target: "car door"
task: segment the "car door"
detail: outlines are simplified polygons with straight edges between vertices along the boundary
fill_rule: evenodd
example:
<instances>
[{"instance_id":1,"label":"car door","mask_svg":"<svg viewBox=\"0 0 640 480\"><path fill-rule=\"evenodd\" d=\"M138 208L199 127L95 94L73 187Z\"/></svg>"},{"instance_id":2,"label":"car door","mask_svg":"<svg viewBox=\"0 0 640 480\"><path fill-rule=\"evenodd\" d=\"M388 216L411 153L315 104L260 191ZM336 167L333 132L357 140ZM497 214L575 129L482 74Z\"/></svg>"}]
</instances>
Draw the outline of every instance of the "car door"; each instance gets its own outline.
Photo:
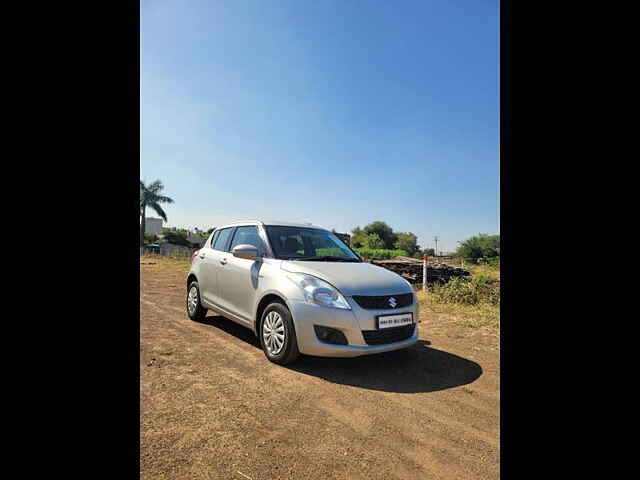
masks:
<instances>
[{"instance_id":1,"label":"car door","mask_svg":"<svg viewBox=\"0 0 640 480\"><path fill-rule=\"evenodd\" d=\"M212 236L198 252L197 256L198 266L198 279L201 297L205 302L210 302L213 290L215 289L216 281L215 271L211 267L211 258L212 246L216 240L220 232L219 231L215 231Z\"/></svg>"},{"instance_id":2,"label":"car door","mask_svg":"<svg viewBox=\"0 0 640 480\"><path fill-rule=\"evenodd\" d=\"M228 254L226 251L233 232L233 227L228 227L215 232L209 248L200 250L199 255L202 262L201 271L202 281L201 290L201 294L206 303L214 306L220 304L220 297L219 284L220 274L219 270L222 264L223 260Z\"/></svg>"},{"instance_id":3,"label":"car door","mask_svg":"<svg viewBox=\"0 0 640 480\"><path fill-rule=\"evenodd\" d=\"M226 264L222 265L220 269L219 285L221 306L241 318L251 326L259 279L259 273L263 262L234 257L231 252L236 245L254 245L258 250L261 258L265 253L265 246L258 232L258 227L254 226L240 226L236 228L229 246L229 251Z\"/></svg>"}]
</instances>

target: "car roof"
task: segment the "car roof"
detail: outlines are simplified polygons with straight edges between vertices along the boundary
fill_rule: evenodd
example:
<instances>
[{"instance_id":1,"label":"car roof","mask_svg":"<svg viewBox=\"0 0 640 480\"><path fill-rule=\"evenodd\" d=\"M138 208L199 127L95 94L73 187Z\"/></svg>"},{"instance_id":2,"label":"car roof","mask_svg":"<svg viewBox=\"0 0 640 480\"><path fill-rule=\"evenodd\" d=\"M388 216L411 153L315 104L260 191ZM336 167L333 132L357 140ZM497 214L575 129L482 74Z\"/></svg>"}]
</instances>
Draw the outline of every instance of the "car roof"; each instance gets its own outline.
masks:
<instances>
[{"instance_id":1,"label":"car roof","mask_svg":"<svg viewBox=\"0 0 640 480\"><path fill-rule=\"evenodd\" d=\"M286 226L293 227L312 228L324 230L329 230L321 226L315 225L311 223L301 223L281 221L271 220L247 220L245 221L241 221L233 222L223 225L216 227L216 230L229 227L247 225L260 225L267 226L265 225L276 226Z\"/></svg>"}]
</instances>

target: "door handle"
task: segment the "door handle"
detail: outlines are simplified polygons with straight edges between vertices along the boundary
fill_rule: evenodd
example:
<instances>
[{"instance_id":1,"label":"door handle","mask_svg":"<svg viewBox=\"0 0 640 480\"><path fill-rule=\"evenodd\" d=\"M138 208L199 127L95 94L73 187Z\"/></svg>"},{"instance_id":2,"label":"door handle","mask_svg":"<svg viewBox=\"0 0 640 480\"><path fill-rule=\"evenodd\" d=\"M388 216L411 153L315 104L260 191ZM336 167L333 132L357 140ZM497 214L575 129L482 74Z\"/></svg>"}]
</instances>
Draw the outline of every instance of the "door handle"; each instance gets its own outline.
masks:
<instances>
[{"instance_id":1,"label":"door handle","mask_svg":"<svg viewBox=\"0 0 640 480\"><path fill-rule=\"evenodd\" d=\"M203 253L198 256L202 259L206 258L205 257L205 254Z\"/></svg>"},{"instance_id":2,"label":"door handle","mask_svg":"<svg viewBox=\"0 0 640 480\"><path fill-rule=\"evenodd\" d=\"M223 265L227 264L227 260L226 259L222 259L221 258L220 263Z\"/></svg>"}]
</instances>

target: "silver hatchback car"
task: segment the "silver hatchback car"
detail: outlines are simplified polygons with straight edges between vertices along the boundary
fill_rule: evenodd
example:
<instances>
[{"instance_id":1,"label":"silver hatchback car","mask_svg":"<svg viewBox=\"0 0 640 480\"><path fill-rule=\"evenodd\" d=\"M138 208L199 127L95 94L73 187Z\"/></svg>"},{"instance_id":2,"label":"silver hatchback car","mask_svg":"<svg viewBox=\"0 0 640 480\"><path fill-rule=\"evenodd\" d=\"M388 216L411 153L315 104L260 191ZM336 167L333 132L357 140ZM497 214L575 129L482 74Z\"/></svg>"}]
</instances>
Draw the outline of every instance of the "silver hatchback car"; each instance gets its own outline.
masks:
<instances>
[{"instance_id":1,"label":"silver hatchback car","mask_svg":"<svg viewBox=\"0 0 640 480\"><path fill-rule=\"evenodd\" d=\"M234 223L216 228L202 248L194 254L187 280L187 313L192 320L202 320L209 309L252 330L256 335L268 359L282 365L293 362L301 353L315 356L350 357L402 349L410 346L418 341L419 310L413 288L404 278L388 270L365 262L331 231L318 226L280 222L247 221Z\"/></svg>"}]
</instances>

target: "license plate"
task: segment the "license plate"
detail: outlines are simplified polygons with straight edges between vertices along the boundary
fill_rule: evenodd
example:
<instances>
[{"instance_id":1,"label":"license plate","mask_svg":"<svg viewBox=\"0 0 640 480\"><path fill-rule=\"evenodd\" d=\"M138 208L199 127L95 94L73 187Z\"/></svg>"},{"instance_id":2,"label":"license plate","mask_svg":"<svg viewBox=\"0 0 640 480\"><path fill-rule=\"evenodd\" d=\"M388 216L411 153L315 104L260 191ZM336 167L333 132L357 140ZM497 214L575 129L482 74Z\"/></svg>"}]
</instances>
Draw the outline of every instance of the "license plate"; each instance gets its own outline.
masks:
<instances>
[{"instance_id":1,"label":"license plate","mask_svg":"<svg viewBox=\"0 0 640 480\"><path fill-rule=\"evenodd\" d=\"M377 316L377 327L379 330L389 328L403 326L408 325L413 323L413 313L408 313L391 315Z\"/></svg>"}]
</instances>

